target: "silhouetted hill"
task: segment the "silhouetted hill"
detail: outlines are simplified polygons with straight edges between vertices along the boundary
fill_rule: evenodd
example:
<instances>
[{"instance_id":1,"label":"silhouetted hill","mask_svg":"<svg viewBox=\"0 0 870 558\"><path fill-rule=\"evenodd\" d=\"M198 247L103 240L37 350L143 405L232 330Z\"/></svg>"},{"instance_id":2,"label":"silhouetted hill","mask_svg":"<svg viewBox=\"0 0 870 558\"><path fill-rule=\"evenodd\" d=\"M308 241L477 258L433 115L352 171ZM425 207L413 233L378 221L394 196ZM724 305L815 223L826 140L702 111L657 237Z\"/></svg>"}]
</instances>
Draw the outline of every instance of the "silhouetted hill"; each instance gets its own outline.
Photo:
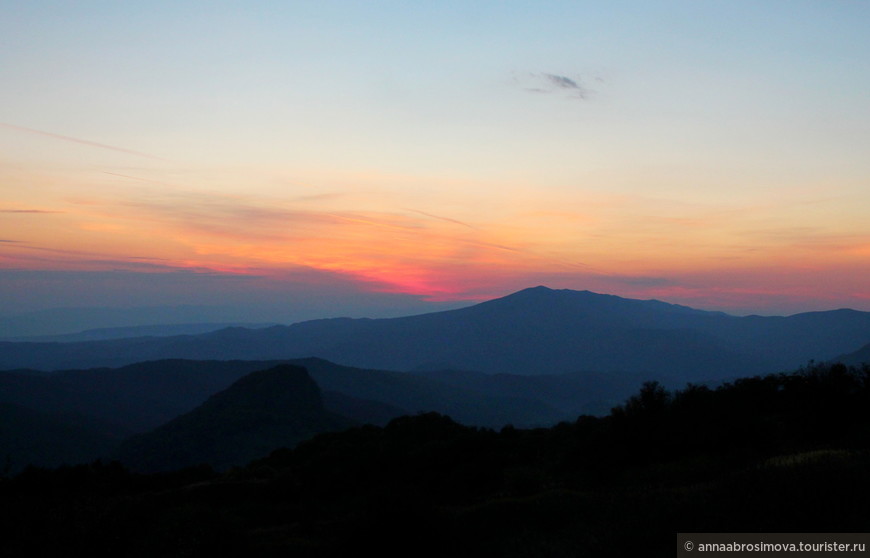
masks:
<instances>
[{"instance_id":1,"label":"silhouetted hill","mask_svg":"<svg viewBox=\"0 0 870 558\"><path fill-rule=\"evenodd\" d=\"M855 349L870 339L870 313L847 310L801 314L788 317L736 317L654 301L634 300L582 291L558 290L537 287L462 309L391 319L339 319L317 320L256 330L232 328L201 335L58 344L0 343L0 368L26 367L44 369L123 365L132 362L165 358L279 360L315 356L350 366L391 370L438 369L445 368L526 375L555 374L585 370L618 373L631 372L650 378L664 379L680 385L686 381L714 380L793 368L812 360L826 360Z\"/></svg>"},{"instance_id":2,"label":"silhouetted hill","mask_svg":"<svg viewBox=\"0 0 870 558\"><path fill-rule=\"evenodd\" d=\"M255 458L265 456L277 447L293 447L299 442L318 433L350 427L353 421L329 412L324 408L320 389L304 368L284 364L249 374L234 383L228 388L212 396L199 407L148 433L137 435L125 441L117 452L120 460L138 470L151 471L176 469L205 463L220 469L235 465L242 465Z\"/></svg>"}]
</instances>

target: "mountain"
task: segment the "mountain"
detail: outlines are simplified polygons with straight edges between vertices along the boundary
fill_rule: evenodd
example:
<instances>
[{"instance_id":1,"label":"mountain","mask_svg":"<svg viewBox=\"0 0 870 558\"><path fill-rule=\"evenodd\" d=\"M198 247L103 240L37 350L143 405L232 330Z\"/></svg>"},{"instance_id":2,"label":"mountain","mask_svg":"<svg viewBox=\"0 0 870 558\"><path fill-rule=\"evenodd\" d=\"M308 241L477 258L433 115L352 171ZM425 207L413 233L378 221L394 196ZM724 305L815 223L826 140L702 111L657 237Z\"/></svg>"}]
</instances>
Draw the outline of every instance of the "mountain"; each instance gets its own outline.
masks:
<instances>
[{"instance_id":1,"label":"mountain","mask_svg":"<svg viewBox=\"0 0 870 558\"><path fill-rule=\"evenodd\" d=\"M245 464L255 458L267 456L275 448L290 447L318 433L349 428L354 422L325 410L320 389L304 368L285 364L249 374L211 397L204 403L190 412L180 416L150 432L134 436L123 443L117 453L120 460L138 470L149 471L171 470L206 463L218 469Z\"/></svg>"},{"instance_id":2,"label":"mountain","mask_svg":"<svg viewBox=\"0 0 870 558\"><path fill-rule=\"evenodd\" d=\"M424 370L453 369L525 375L556 374L586 370L616 374L629 372L675 384L716 380L795 368L812 359L825 360L856 349L870 339L870 313L847 310L808 313L785 317L737 317L651 300L634 300L582 291L560 290L538 287L465 308L393 319L324 319L262 329L230 328L206 334L153 338L139 338L83 343L0 343L0 368L28 367L45 370L101 366L120 366L134 362L164 358L278 360L315 356L348 366L388 370Z\"/></svg>"}]
</instances>

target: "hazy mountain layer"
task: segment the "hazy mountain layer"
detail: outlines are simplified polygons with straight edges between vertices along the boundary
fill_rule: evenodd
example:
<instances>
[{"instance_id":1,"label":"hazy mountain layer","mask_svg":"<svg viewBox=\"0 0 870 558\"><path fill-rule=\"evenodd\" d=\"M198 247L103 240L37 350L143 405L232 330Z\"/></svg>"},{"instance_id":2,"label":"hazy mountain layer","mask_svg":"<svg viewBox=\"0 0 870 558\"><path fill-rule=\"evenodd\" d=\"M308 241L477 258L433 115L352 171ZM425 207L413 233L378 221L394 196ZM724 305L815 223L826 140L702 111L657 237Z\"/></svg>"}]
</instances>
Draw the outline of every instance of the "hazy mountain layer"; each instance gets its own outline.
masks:
<instances>
[{"instance_id":1,"label":"hazy mountain layer","mask_svg":"<svg viewBox=\"0 0 870 558\"><path fill-rule=\"evenodd\" d=\"M98 341L150 336L161 337L183 335L202 334L232 327L244 327L250 329L257 329L279 325L274 323L216 323L196 323L115 327L89 329L74 333L51 335L42 335L3 339L4 341L23 342L77 342Z\"/></svg>"},{"instance_id":2,"label":"hazy mountain layer","mask_svg":"<svg viewBox=\"0 0 870 558\"><path fill-rule=\"evenodd\" d=\"M864 364L870 365L870 342L868 344L862 347L857 351L837 357L835 360L848 365L857 366Z\"/></svg>"},{"instance_id":3,"label":"hazy mountain layer","mask_svg":"<svg viewBox=\"0 0 870 558\"><path fill-rule=\"evenodd\" d=\"M555 290L537 287L463 309L390 319L340 319L318 320L256 330L231 328L207 334L80 343L0 343L0 368L26 367L47 370L63 368L124 365L133 362L163 358L276 360L315 356L350 366L395 370L456 369L534 375L593 370L601 372L630 372L653 378L673 379L677 383L718 379L795 368L812 359L825 360L856 349L870 340L870 313L847 310L801 314L788 317L736 317L654 301L641 301L583 291Z\"/></svg>"}]
</instances>

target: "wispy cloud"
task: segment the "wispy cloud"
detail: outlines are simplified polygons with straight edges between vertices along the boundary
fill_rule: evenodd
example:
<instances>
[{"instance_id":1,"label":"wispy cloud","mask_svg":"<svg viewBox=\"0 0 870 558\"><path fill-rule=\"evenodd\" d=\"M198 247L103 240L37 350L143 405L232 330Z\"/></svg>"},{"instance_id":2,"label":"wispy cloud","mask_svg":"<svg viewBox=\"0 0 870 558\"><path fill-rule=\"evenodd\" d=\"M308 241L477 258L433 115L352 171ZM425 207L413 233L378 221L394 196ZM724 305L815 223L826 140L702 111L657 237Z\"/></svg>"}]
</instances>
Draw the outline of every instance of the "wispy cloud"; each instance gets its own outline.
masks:
<instances>
[{"instance_id":1,"label":"wispy cloud","mask_svg":"<svg viewBox=\"0 0 870 558\"><path fill-rule=\"evenodd\" d=\"M568 94L569 97L581 99L588 99L590 92L579 77L571 77L567 75L543 72L514 73L514 82L528 92L552 94L559 93Z\"/></svg>"},{"instance_id":2,"label":"wispy cloud","mask_svg":"<svg viewBox=\"0 0 870 558\"><path fill-rule=\"evenodd\" d=\"M116 146L113 146L73 137L53 133L24 127L7 123L0 122L0 126L5 128L27 133L39 135L55 139L114 151L158 160L166 160L153 155Z\"/></svg>"},{"instance_id":3,"label":"wispy cloud","mask_svg":"<svg viewBox=\"0 0 870 558\"><path fill-rule=\"evenodd\" d=\"M122 210L131 211L130 217L156 221L174 225L188 231L194 231L223 238L249 241L287 241L316 234L322 234L329 228L344 224L353 224L397 230L411 230L419 228L413 220L394 214L309 210L277 205L267 207L236 197L176 194L150 200L129 201L122 203Z\"/></svg>"},{"instance_id":4,"label":"wispy cloud","mask_svg":"<svg viewBox=\"0 0 870 558\"><path fill-rule=\"evenodd\" d=\"M10 252L5 255L25 267L35 268L130 271L135 272L172 272L215 273L214 269L204 266L183 265L160 258L136 256L113 257L91 251L63 249L32 245L24 242L12 240L0 240L10 243L10 248L15 248L14 252Z\"/></svg>"},{"instance_id":5,"label":"wispy cloud","mask_svg":"<svg viewBox=\"0 0 870 558\"><path fill-rule=\"evenodd\" d=\"M9 213L32 214L51 214L64 213L61 211L51 210L29 209L0 209L0 213Z\"/></svg>"},{"instance_id":6,"label":"wispy cloud","mask_svg":"<svg viewBox=\"0 0 870 558\"><path fill-rule=\"evenodd\" d=\"M298 202L320 201L338 199L348 196L343 192L329 192L331 193L313 194L312 195L296 196L289 201Z\"/></svg>"},{"instance_id":7,"label":"wispy cloud","mask_svg":"<svg viewBox=\"0 0 870 558\"><path fill-rule=\"evenodd\" d=\"M265 270L270 276L299 267L333 273L374 285L371 289L453 298L468 288L469 276L481 281L487 269L498 268L502 274L535 267L570 270L587 269L565 255L526 241L522 228L506 234L502 227L482 229L474 224L440 214L403 207L375 209L348 207L349 203L312 205L293 197L265 199L240 195L150 189L119 192L117 198L89 198L69 210L77 218L72 235L81 233L83 239L100 239L108 249L92 253L77 250L72 237L63 250L7 244L3 252L12 252L22 267L146 271L150 270L183 269L249 275ZM147 234L150 242L129 254L120 247L121 240L135 234ZM109 227L123 223L123 235L115 235Z\"/></svg>"},{"instance_id":8,"label":"wispy cloud","mask_svg":"<svg viewBox=\"0 0 870 558\"><path fill-rule=\"evenodd\" d=\"M529 254L522 242L507 242L496 232L483 231L471 224L440 215L408 209L395 211L349 210L341 208L319 209L298 206L295 199L264 201L238 196L176 192L153 192L136 199L92 201L85 209L89 219L109 218L124 219L130 230L149 230L155 247L163 241L175 247L184 246L184 255L172 257L180 265L246 273L255 268L269 269L272 274L297 266L342 274L360 281L378 283L377 289L420 294L440 292L458 293L462 283L450 278L461 269L467 270L496 264L502 268L520 266L524 256L540 262L544 255ZM81 255L80 260L99 268L106 267L97 257ZM153 255L165 255L156 250Z\"/></svg>"}]
</instances>

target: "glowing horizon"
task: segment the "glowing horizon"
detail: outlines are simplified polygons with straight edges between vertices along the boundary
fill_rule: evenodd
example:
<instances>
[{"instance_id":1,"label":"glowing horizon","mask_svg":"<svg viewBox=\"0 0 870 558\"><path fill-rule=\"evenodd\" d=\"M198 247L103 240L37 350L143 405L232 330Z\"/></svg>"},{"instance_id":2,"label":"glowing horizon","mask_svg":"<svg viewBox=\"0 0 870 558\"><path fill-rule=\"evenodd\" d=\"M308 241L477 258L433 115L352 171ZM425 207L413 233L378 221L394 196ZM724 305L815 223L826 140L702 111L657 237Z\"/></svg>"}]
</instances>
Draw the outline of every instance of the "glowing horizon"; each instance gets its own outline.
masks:
<instances>
[{"instance_id":1,"label":"glowing horizon","mask_svg":"<svg viewBox=\"0 0 870 558\"><path fill-rule=\"evenodd\" d=\"M737 313L782 313L843 307L870 310L870 112L866 99L870 75L853 70L866 64L870 7L844 2L757 6L751 2L702 4L685 1L654 8L638 1L608 8L590 3L479 5L473 19L466 4L373 6L352 3L294 6L264 2L202 14L190 6L158 1L149 12L130 6L35 9L32 3L6 3L0 28L10 45L1 56L6 84L0 94L0 272L174 274L203 278L197 301L218 303L230 295L211 286L211 277L259 278L272 289L315 289L330 276L347 292L397 294L431 302L484 300L537 284L660 300ZM19 282L0 283L0 302L21 299ZM179 300L179 293L131 293L130 300ZM27 294L38 307L41 283L33 278ZM76 283L68 284L68 301L76 302Z\"/></svg>"}]
</instances>

